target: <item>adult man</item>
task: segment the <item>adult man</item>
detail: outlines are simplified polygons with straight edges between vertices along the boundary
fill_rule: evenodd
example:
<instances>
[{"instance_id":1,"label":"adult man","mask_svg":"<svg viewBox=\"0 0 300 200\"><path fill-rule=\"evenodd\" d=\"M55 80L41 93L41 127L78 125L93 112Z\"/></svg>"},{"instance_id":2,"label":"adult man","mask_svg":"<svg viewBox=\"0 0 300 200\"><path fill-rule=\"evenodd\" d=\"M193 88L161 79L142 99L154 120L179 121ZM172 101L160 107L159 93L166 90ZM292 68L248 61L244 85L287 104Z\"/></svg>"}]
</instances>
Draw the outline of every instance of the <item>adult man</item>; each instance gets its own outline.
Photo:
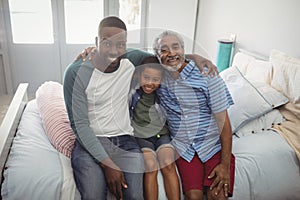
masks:
<instances>
[{"instance_id":1,"label":"adult man","mask_svg":"<svg viewBox=\"0 0 300 200\"><path fill-rule=\"evenodd\" d=\"M126 26L123 21L116 17L107 17L100 22L96 44L98 51L91 60L84 62L80 60L69 65L65 73L64 86L64 94L66 105L72 128L77 138L72 154L71 159L76 185L81 195L82 199L106 199L107 192L106 191L107 186L112 193L119 199L143 199L143 172L144 170L142 153L133 136L133 129L130 124L129 110L127 101L131 78L134 71L134 65L127 59L123 57L126 51Z\"/></svg>"},{"instance_id":2,"label":"adult man","mask_svg":"<svg viewBox=\"0 0 300 200\"><path fill-rule=\"evenodd\" d=\"M207 199L227 199L229 193L231 196L233 192L234 170L234 157L231 153L232 137L230 122L226 111L229 106L234 103L225 84L221 78L204 76L200 73L195 63L191 60L185 59L183 39L177 33L170 31L166 31L157 37L154 43L154 50L161 63L165 67L166 71L163 82L157 92L161 104L165 111L172 138L172 143L175 147L178 153L177 165L182 182L183 190L186 199L202 199L204 190L208 187L207 194Z\"/></svg>"}]
</instances>

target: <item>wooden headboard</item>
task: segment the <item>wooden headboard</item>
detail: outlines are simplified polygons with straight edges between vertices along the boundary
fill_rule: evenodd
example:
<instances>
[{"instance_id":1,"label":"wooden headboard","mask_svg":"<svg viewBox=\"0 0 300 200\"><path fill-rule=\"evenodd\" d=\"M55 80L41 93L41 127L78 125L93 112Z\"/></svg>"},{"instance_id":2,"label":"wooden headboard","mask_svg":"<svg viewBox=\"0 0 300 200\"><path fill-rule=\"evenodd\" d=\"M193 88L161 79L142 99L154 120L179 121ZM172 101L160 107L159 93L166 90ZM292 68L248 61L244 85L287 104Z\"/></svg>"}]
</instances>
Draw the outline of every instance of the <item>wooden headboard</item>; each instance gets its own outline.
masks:
<instances>
[{"instance_id":1,"label":"wooden headboard","mask_svg":"<svg viewBox=\"0 0 300 200\"><path fill-rule=\"evenodd\" d=\"M24 109L28 101L27 90L29 84L27 83L20 83L10 105L4 118L0 127L0 164L1 178L0 185L1 185L3 177L3 173L5 165L8 155L9 154L13 139L16 133L17 128Z\"/></svg>"}]
</instances>

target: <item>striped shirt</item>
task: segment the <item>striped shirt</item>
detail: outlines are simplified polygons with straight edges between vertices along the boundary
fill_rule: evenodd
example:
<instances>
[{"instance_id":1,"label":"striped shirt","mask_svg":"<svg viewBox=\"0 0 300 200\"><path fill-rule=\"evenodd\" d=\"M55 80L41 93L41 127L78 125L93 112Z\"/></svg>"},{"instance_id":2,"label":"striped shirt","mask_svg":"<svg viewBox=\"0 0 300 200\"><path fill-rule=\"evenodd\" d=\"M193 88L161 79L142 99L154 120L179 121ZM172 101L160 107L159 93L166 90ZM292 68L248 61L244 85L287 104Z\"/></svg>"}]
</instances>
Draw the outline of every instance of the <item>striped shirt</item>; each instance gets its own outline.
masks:
<instances>
[{"instance_id":1,"label":"striped shirt","mask_svg":"<svg viewBox=\"0 0 300 200\"><path fill-rule=\"evenodd\" d=\"M216 153L221 150L221 145L220 136L217 123L213 113L219 113L229 108L233 103L231 96L222 78L216 76L212 77L202 75L193 61L189 61L188 65L184 68L176 80L172 78L168 72L165 73L164 81L161 86L157 91L161 102L161 106L164 108L170 131L171 132L172 142L181 157L190 162L196 153L197 153L201 161L205 162L209 159Z\"/></svg>"}]
</instances>

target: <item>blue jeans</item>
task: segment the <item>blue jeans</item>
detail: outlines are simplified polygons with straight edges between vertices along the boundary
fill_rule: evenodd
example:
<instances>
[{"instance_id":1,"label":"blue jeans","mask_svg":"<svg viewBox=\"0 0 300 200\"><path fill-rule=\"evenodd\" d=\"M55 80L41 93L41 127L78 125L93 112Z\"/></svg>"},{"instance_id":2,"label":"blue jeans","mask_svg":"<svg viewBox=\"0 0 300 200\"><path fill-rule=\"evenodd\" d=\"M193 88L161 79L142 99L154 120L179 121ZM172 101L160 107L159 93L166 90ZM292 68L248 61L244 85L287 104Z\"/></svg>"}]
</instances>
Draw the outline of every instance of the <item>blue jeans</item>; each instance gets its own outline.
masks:
<instances>
[{"instance_id":1,"label":"blue jeans","mask_svg":"<svg viewBox=\"0 0 300 200\"><path fill-rule=\"evenodd\" d=\"M133 136L124 135L126 136L120 136L108 138L104 137L97 137L110 157L115 163L123 171L128 188L123 190L123 200L139 200L143 199L143 180L144 164L143 155ZM101 168L84 148L83 148L77 140L72 152L71 161L75 180L78 191L79 190L82 199L87 200L95 199L96 200L105 200L107 196L106 178Z\"/></svg>"},{"instance_id":2,"label":"blue jeans","mask_svg":"<svg viewBox=\"0 0 300 200\"><path fill-rule=\"evenodd\" d=\"M157 135L153 136L149 138L136 138L136 140L141 149L143 150L143 148L148 149L152 149L150 150L156 151L161 147L167 146L172 147L171 142L170 136L168 134L164 134L157 137Z\"/></svg>"}]
</instances>

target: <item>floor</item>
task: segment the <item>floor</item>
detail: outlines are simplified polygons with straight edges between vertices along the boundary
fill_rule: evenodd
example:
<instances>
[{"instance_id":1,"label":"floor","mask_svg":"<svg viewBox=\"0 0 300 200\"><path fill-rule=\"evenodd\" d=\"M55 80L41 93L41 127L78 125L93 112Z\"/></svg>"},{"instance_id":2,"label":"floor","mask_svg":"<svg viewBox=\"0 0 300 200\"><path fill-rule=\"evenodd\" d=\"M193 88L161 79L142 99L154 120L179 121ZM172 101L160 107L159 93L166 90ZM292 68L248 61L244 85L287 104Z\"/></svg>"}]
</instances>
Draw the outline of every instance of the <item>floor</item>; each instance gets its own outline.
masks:
<instances>
[{"instance_id":1,"label":"floor","mask_svg":"<svg viewBox=\"0 0 300 200\"><path fill-rule=\"evenodd\" d=\"M12 96L8 95L0 95L0 124L1 124L4 117L11 101L12 100Z\"/></svg>"}]
</instances>

